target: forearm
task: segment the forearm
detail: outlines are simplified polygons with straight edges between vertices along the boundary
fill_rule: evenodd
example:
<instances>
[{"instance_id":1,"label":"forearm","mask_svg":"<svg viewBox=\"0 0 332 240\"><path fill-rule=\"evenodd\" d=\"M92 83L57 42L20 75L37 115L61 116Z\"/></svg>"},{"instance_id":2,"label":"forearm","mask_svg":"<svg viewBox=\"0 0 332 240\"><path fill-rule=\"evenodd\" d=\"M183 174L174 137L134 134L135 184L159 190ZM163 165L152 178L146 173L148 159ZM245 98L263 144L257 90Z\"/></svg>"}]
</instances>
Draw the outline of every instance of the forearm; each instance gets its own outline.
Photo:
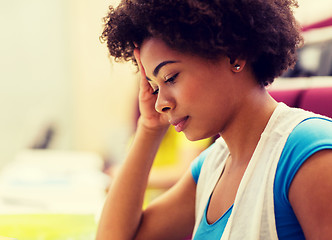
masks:
<instances>
[{"instance_id":1,"label":"forearm","mask_svg":"<svg viewBox=\"0 0 332 240\"><path fill-rule=\"evenodd\" d=\"M119 240L126 239L132 239L137 231L139 226L142 214L142 206L147 185L149 173L157 150L166 130L158 131L150 131L139 125L133 143L126 159L117 176L112 183L104 208L101 218L97 235L97 239L115 239Z\"/></svg>"}]
</instances>

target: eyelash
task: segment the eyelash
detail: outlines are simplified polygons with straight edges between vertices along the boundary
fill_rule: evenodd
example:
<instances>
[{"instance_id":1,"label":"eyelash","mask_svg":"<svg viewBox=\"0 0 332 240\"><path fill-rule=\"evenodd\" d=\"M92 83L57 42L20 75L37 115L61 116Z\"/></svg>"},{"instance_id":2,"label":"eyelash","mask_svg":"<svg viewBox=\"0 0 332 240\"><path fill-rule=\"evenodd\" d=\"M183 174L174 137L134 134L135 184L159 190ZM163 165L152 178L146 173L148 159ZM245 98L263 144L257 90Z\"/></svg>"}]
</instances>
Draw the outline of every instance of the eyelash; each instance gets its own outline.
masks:
<instances>
[{"instance_id":1,"label":"eyelash","mask_svg":"<svg viewBox=\"0 0 332 240\"><path fill-rule=\"evenodd\" d=\"M169 78L165 81L163 82L166 83L174 84L177 76L178 76L179 73L174 74L172 77ZM159 89L157 89L151 94L156 95L159 93Z\"/></svg>"}]
</instances>

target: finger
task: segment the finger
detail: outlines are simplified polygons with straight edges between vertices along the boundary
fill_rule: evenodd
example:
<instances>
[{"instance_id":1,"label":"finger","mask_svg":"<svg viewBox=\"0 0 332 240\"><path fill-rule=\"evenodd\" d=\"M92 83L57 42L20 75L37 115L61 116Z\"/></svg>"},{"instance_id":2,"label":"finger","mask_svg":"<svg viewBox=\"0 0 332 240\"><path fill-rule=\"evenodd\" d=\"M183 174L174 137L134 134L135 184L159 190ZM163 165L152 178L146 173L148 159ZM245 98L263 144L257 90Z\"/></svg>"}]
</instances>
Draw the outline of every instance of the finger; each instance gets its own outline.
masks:
<instances>
[{"instance_id":1,"label":"finger","mask_svg":"<svg viewBox=\"0 0 332 240\"><path fill-rule=\"evenodd\" d=\"M137 47L135 50L134 48L134 55L139 68L140 74L141 72L141 77L142 79L146 79L146 76L145 71L140 59L140 51Z\"/></svg>"},{"instance_id":2,"label":"finger","mask_svg":"<svg viewBox=\"0 0 332 240\"><path fill-rule=\"evenodd\" d=\"M150 85L147 80L144 68L141 62L140 57L140 52L138 48L137 48L135 49L134 50L134 55L136 60L138 64L138 65L141 75L140 87L143 89L148 89L149 91L153 91Z\"/></svg>"},{"instance_id":3,"label":"finger","mask_svg":"<svg viewBox=\"0 0 332 240\"><path fill-rule=\"evenodd\" d=\"M144 77L146 77L145 74L145 72L140 59L140 50L137 48L135 48L134 51L134 55L140 71L143 76L144 73Z\"/></svg>"}]
</instances>

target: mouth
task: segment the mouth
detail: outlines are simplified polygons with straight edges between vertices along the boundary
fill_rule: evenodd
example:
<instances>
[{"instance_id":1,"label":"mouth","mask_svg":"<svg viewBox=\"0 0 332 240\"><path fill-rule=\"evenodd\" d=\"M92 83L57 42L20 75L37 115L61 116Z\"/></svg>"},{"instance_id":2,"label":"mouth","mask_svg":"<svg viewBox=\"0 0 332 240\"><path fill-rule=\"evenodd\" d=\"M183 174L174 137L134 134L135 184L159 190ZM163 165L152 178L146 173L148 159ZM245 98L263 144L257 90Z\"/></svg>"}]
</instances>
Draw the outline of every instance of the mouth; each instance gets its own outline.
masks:
<instances>
[{"instance_id":1,"label":"mouth","mask_svg":"<svg viewBox=\"0 0 332 240\"><path fill-rule=\"evenodd\" d=\"M175 121L170 120L170 122L174 127L177 132L180 132L184 130L186 126L187 121L189 118L189 116L184 117L179 119L173 120Z\"/></svg>"}]
</instances>

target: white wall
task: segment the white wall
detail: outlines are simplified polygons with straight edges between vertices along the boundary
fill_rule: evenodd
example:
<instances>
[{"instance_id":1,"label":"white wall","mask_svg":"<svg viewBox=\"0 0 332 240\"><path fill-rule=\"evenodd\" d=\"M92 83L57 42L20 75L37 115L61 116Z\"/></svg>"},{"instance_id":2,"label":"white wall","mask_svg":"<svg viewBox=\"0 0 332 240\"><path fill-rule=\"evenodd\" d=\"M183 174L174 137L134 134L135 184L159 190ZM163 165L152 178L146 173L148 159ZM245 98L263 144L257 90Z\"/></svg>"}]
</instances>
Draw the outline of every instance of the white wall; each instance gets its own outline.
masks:
<instances>
[{"instance_id":1,"label":"white wall","mask_svg":"<svg viewBox=\"0 0 332 240\"><path fill-rule=\"evenodd\" d=\"M33 0L29 1L19 0L12 1L0 1L0 8L0 109L0 166L12 159L18 149L30 144L42 127L50 123L56 123L60 129L67 128L68 132L62 133L63 137L59 139L58 146L68 147L72 144L71 127L73 118L72 113L72 87L68 82L69 71L68 62L68 54L66 50L65 19L63 9L63 1L55 0Z\"/></svg>"},{"instance_id":2,"label":"white wall","mask_svg":"<svg viewBox=\"0 0 332 240\"><path fill-rule=\"evenodd\" d=\"M120 151L124 146L131 131L133 104L136 88L136 80L133 74L134 70L127 65L111 64L107 52L105 44L101 44L98 38L101 32L102 26L101 20L107 12L110 3L102 0L32 0L28 1L20 0L0 1L0 129L0 167L15 157L20 150L30 145L44 127L53 123L56 127L56 135L51 147L55 149L60 149L86 151L94 151L104 155L118 156Z\"/></svg>"},{"instance_id":3,"label":"white wall","mask_svg":"<svg viewBox=\"0 0 332 240\"><path fill-rule=\"evenodd\" d=\"M137 80L134 74L136 70L130 63L122 64L111 63L108 57L108 52L106 44L102 44L99 40L102 30L102 19L108 11L108 7L113 1L91 1L71 0L69 6L70 12L69 16L70 30L69 34L71 42L70 45L71 54L72 78L74 87L73 91L74 101L75 120L74 131L74 149L96 151L105 156L119 159L124 151L130 134L132 134L134 108L134 103L136 96Z\"/></svg>"},{"instance_id":4,"label":"white wall","mask_svg":"<svg viewBox=\"0 0 332 240\"><path fill-rule=\"evenodd\" d=\"M308 25L325 19L331 17L332 17L332 1L330 0L298 0L299 6L299 8L295 9L295 15L300 22L304 25Z\"/></svg>"}]
</instances>

